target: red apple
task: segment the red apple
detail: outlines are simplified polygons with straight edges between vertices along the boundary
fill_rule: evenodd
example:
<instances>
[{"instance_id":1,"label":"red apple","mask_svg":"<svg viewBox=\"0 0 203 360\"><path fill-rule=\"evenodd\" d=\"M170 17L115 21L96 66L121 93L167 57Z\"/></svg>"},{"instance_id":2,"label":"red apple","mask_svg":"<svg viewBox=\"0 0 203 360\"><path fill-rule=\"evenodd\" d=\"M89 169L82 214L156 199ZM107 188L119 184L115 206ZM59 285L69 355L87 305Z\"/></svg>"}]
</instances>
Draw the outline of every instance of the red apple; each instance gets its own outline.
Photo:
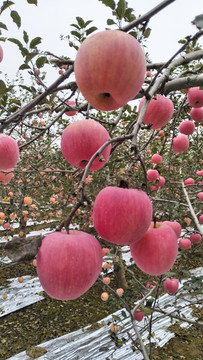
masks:
<instances>
[{"instance_id":1,"label":"red apple","mask_svg":"<svg viewBox=\"0 0 203 360\"><path fill-rule=\"evenodd\" d=\"M104 143L110 139L109 135L107 131L101 124L94 120L88 119L83 120L78 120L68 125L63 132L61 139L61 148L63 155L68 162L72 165L77 167L81 169L85 168L88 162L95 153ZM111 145L109 145L103 150L101 158L97 157L91 165L90 170L94 171L99 169L103 167L108 159L111 149Z\"/></svg>"},{"instance_id":2,"label":"red apple","mask_svg":"<svg viewBox=\"0 0 203 360\"><path fill-rule=\"evenodd\" d=\"M137 242L133 243L130 247L131 254L134 260L136 265L144 272L150 275L160 275L170 270L174 263L176 259L178 248L177 236L172 228L166 224L160 223L156 223L154 227L150 227L143 237Z\"/></svg>"},{"instance_id":3,"label":"red apple","mask_svg":"<svg viewBox=\"0 0 203 360\"><path fill-rule=\"evenodd\" d=\"M179 126L179 132L186 135L190 135L193 134L193 133L195 129L195 125L192 121L188 120L184 120L186 121L182 121Z\"/></svg>"},{"instance_id":4,"label":"red apple","mask_svg":"<svg viewBox=\"0 0 203 360\"><path fill-rule=\"evenodd\" d=\"M165 292L169 293L171 295L175 294L178 290L179 286L179 283L177 279L173 278L167 278L164 282L164 288Z\"/></svg>"},{"instance_id":5,"label":"red apple","mask_svg":"<svg viewBox=\"0 0 203 360\"><path fill-rule=\"evenodd\" d=\"M68 116L74 116L77 112L78 111L71 110L64 113ZM76 106L76 102L74 101L66 101L66 105L67 104L74 107Z\"/></svg>"},{"instance_id":6,"label":"red apple","mask_svg":"<svg viewBox=\"0 0 203 360\"><path fill-rule=\"evenodd\" d=\"M144 313L139 309L136 309L136 311L133 316L135 320L140 321L138 322L142 321L143 317L144 317Z\"/></svg>"},{"instance_id":7,"label":"red apple","mask_svg":"<svg viewBox=\"0 0 203 360\"><path fill-rule=\"evenodd\" d=\"M189 142L188 137L184 134L178 134L177 136L173 138L172 147L172 148L176 153L180 153L183 152L187 150L189 146Z\"/></svg>"},{"instance_id":8,"label":"red apple","mask_svg":"<svg viewBox=\"0 0 203 360\"><path fill-rule=\"evenodd\" d=\"M146 73L146 77L151 77L152 73L151 75L151 71L147 71Z\"/></svg>"},{"instance_id":9,"label":"red apple","mask_svg":"<svg viewBox=\"0 0 203 360\"><path fill-rule=\"evenodd\" d=\"M203 213L201 216L200 214L199 221L201 223L203 223Z\"/></svg>"},{"instance_id":10,"label":"red apple","mask_svg":"<svg viewBox=\"0 0 203 360\"><path fill-rule=\"evenodd\" d=\"M203 176L203 170L197 170L196 173L197 176Z\"/></svg>"},{"instance_id":11,"label":"red apple","mask_svg":"<svg viewBox=\"0 0 203 360\"><path fill-rule=\"evenodd\" d=\"M199 107L201 108L192 108L190 112L190 115L192 119L196 122L202 121L203 119L203 107Z\"/></svg>"},{"instance_id":12,"label":"red apple","mask_svg":"<svg viewBox=\"0 0 203 360\"><path fill-rule=\"evenodd\" d=\"M101 237L111 243L114 243L120 245L128 245L139 240L144 234L150 226L152 218L152 205L150 200L146 193L140 190L134 189L129 189L117 187L106 187L100 191L95 200L93 211L93 218L95 229Z\"/></svg>"},{"instance_id":13,"label":"red apple","mask_svg":"<svg viewBox=\"0 0 203 360\"><path fill-rule=\"evenodd\" d=\"M3 170L8 172L7 174L1 171L0 172L0 184L4 184L5 185L9 183L12 178L13 178L14 174L15 173L11 172L13 169L14 168L5 170Z\"/></svg>"},{"instance_id":14,"label":"red apple","mask_svg":"<svg viewBox=\"0 0 203 360\"><path fill-rule=\"evenodd\" d=\"M0 134L0 169L3 170L14 168L17 163L19 156L19 149L17 144L15 140L9 136L4 134Z\"/></svg>"},{"instance_id":15,"label":"red apple","mask_svg":"<svg viewBox=\"0 0 203 360\"><path fill-rule=\"evenodd\" d=\"M188 179L184 180L184 184L185 186L189 186L194 184L194 179L192 178L186 178Z\"/></svg>"},{"instance_id":16,"label":"red apple","mask_svg":"<svg viewBox=\"0 0 203 360\"><path fill-rule=\"evenodd\" d=\"M152 98L149 104L146 112L144 116L143 121L146 125L152 124L151 128L154 129L159 129L166 125L170 120L173 114L174 109L173 102L168 98L162 95L159 94ZM143 97L140 102L138 111L140 112L144 101L146 97Z\"/></svg>"},{"instance_id":17,"label":"red apple","mask_svg":"<svg viewBox=\"0 0 203 360\"><path fill-rule=\"evenodd\" d=\"M154 154L151 159L154 164L157 164L161 162L162 160L162 156L158 154Z\"/></svg>"},{"instance_id":18,"label":"red apple","mask_svg":"<svg viewBox=\"0 0 203 360\"><path fill-rule=\"evenodd\" d=\"M200 89L200 87L193 87L188 90L187 96L188 102L190 106L195 108L199 108L203 106L203 90Z\"/></svg>"},{"instance_id":19,"label":"red apple","mask_svg":"<svg viewBox=\"0 0 203 360\"><path fill-rule=\"evenodd\" d=\"M190 239L186 238L182 238L179 240L179 244L181 248L181 249L185 250L190 248L191 247L191 243Z\"/></svg>"},{"instance_id":20,"label":"red apple","mask_svg":"<svg viewBox=\"0 0 203 360\"><path fill-rule=\"evenodd\" d=\"M82 44L79 49L75 60L74 67L76 81L79 89L83 95L90 103L94 107L99 110L109 111L117 109L125 105L130 100L134 98L140 90L144 82L146 71L146 62L144 53L138 41L131 35L119 30L108 30L99 32L88 37Z\"/></svg>"},{"instance_id":21,"label":"red apple","mask_svg":"<svg viewBox=\"0 0 203 360\"><path fill-rule=\"evenodd\" d=\"M200 234L198 233L194 233L190 235L190 239L193 244L196 244L200 243L202 238Z\"/></svg>"},{"instance_id":22,"label":"red apple","mask_svg":"<svg viewBox=\"0 0 203 360\"><path fill-rule=\"evenodd\" d=\"M147 171L147 179L150 181L156 181L158 179L159 175L158 171L155 169L151 169Z\"/></svg>"},{"instance_id":23,"label":"red apple","mask_svg":"<svg viewBox=\"0 0 203 360\"><path fill-rule=\"evenodd\" d=\"M101 300L106 301L108 300L109 296L107 292L103 292L101 295Z\"/></svg>"},{"instance_id":24,"label":"red apple","mask_svg":"<svg viewBox=\"0 0 203 360\"><path fill-rule=\"evenodd\" d=\"M160 175L159 180L158 186L161 187L165 184L165 179L162 175L161 177Z\"/></svg>"},{"instance_id":25,"label":"red apple","mask_svg":"<svg viewBox=\"0 0 203 360\"><path fill-rule=\"evenodd\" d=\"M54 232L47 235L43 240L37 255L37 271L40 282L46 293L53 298L61 300L70 300L78 298L86 292L96 281L102 268L102 259L103 261L101 246L95 237L87 233L79 231L73 230L68 233L64 232Z\"/></svg>"},{"instance_id":26,"label":"red apple","mask_svg":"<svg viewBox=\"0 0 203 360\"><path fill-rule=\"evenodd\" d=\"M199 197L200 201L203 201L203 192L200 192L196 195Z\"/></svg>"},{"instance_id":27,"label":"red apple","mask_svg":"<svg viewBox=\"0 0 203 360\"><path fill-rule=\"evenodd\" d=\"M182 229L180 224L176 221L164 221L163 224L165 224L169 226L173 229L176 234L177 238L179 238L181 234Z\"/></svg>"},{"instance_id":28,"label":"red apple","mask_svg":"<svg viewBox=\"0 0 203 360\"><path fill-rule=\"evenodd\" d=\"M1 45L0 46L0 62L2 62L3 58L3 49Z\"/></svg>"}]
</instances>

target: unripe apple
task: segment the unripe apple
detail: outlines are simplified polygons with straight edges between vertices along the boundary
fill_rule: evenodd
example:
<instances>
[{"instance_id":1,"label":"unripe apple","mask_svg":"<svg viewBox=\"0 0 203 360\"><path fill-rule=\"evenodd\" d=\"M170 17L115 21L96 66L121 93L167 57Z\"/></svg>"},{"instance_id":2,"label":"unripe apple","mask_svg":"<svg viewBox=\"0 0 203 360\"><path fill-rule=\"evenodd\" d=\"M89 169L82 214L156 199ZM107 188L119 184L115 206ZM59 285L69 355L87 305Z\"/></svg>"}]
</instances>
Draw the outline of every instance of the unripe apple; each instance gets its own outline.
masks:
<instances>
[{"instance_id":1,"label":"unripe apple","mask_svg":"<svg viewBox=\"0 0 203 360\"><path fill-rule=\"evenodd\" d=\"M100 191L95 200L93 211L93 220L95 229L102 238L112 243L120 245L128 245L140 239L150 226L152 218L152 204L147 194L141 190L116 187L106 187Z\"/></svg>"},{"instance_id":2,"label":"unripe apple","mask_svg":"<svg viewBox=\"0 0 203 360\"><path fill-rule=\"evenodd\" d=\"M103 260L101 247L97 239L93 236L87 233L81 231L71 230L68 235L66 232L53 232L49 234L43 239L37 255L37 271L40 282L46 293L53 298L61 300L70 300L78 298L86 292L96 281L102 268L102 262Z\"/></svg>"},{"instance_id":3,"label":"unripe apple","mask_svg":"<svg viewBox=\"0 0 203 360\"><path fill-rule=\"evenodd\" d=\"M32 198L30 197L25 197L24 200L24 204L29 205L33 204L32 203Z\"/></svg>"},{"instance_id":4,"label":"unripe apple","mask_svg":"<svg viewBox=\"0 0 203 360\"><path fill-rule=\"evenodd\" d=\"M3 58L3 49L1 45L0 46L0 62L2 62Z\"/></svg>"},{"instance_id":5,"label":"unripe apple","mask_svg":"<svg viewBox=\"0 0 203 360\"><path fill-rule=\"evenodd\" d=\"M203 119L203 107L199 107L201 108L192 108L190 112L190 115L192 119L196 122L202 121Z\"/></svg>"},{"instance_id":6,"label":"unripe apple","mask_svg":"<svg viewBox=\"0 0 203 360\"><path fill-rule=\"evenodd\" d=\"M203 90L200 89L200 87L193 87L188 90L187 96L188 102L190 106L195 108L199 108L203 106Z\"/></svg>"},{"instance_id":7,"label":"unripe apple","mask_svg":"<svg viewBox=\"0 0 203 360\"><path fill-rule=\"evenodd\" d=\"M107 292L103 292L101 295L101 300L106 301L108 300L109 296Z\"/></svg>"},{"instance_id":8,"label":"unripe apple","mask_svg":"<svg viewBox=\"0 0 203 360\"><path fill-rule=\"evenodd\" d=\"M203 192L200 192L196 195L199 197L200 201L203 201Z\"/></svg>"},{"instance_id":9,"label":"unripe apple","mask_svg":"<svg viewBox=\"0 0 203 360\"><path fill-rule=\"evenodd\" d=\"M109 135L107 131L101 124L94 120L88 119L84 120L78 120L68 125L64 131L61 138L61 149L64 157L70 164L79 168L84 169L91 158L96 152L104 143L110 139ZM110 154L111 149L111 145L109 145L102 151L101 157L97 156L93 162L90 168L91 171L95 171L103 167L107 161Z\"/></svg>"},{"instance_id":10,"label":"unripe apple","mask_svg":"<svg viewBox=\"0 0 203 360\"><path fill-rule=\"evenodd\" d=\"M112 332L117 333L118 329L118 326L113 324L110 326L111 333Z\"/></svg>"},{"instance_id":11,"label":"unripe apple","mask_svg":"<svg viewBox=\"0 0 203 360\"><path fill-rule=\"evenodd\" d=\"M151 169L147 171L147 179L150 181L156 181L158 179L159 175L158 171L155 169Z\"/></svg>"},{"instance_id":12,"label":"unripe apple","mask_svg":"<svg viewBox=\"0 0 203 360\"><path fill-rule=\"evenodd\" d=\"M146 73L146 77L151 77L152 73L151 75L151 71L147 71Z\"/></svg>"},{"instance_id":13,"label":"unripe apple","mask_svg":"<svg viewBox=\"0 0 203 360\"><path fill-rule=\"evenodd\" d=\"M136 311L133 316L135 320L140 321L138 322L142 321L143 317L144 317L144 313L139 309L136 309Z\"/></svg>"},{"instance_id":14,"label":"unripe apple","mask_svg":"<svg viewBox=\"0 0 203 360\"><path fill-rule=\"evenodd\" d=\"M202 238L200 234L198 233L194 233L190 235L190 239L193 244L196 244L200 243Z\"/></svg>"},{"instance_id":15,"label":"unripe apple","mask_svg":"<svg viewBox=\"0 0 203 360\"><path fill-rule=\"evenodd\" d=\"M189 146L189 142L188 137L184 134L178 134L177 136L173 138L172 147L172 148L176 153L180 153L183 152L187 150Z\"/></svg>"},{"instance_id":16,"label":"unripe apple","mask_svg":"<svg viewBox=\"0 0 203 360\"><path fill-rule=\"evenodd\" d=\"M138 41L131 35L119 30L106 30L94 34L85 39L79 49L75 60L74 67L76 81L79 89L83 95L92 106L99 110L109 111L117 109L123 106L129 101L135 97L140 90L144 82L146 71L146 62L144 53Z\"/></svg>"},{"instance_id":17,"label":"unripe apple","mask_svg":"<svg viewBox=\"0 0 203 360\"><path fill-rule=\"evenodd\" d=\"M9 183L12 178L13 178L14 174L15 173L11 172L13 169L14 168L5 170L3 170L8 172L7 174L3 172L0 171L0 184L4 184L5 185Z\"/></svg>"},{"instance_id":18,"label":"unripe apple","mask_svg":"<svg viewBox=\"0 0 203 360\"><path fill-rule=\"evenodd\" d=\"M134 260L136 265L144 272L150 275L161 275L170 270L174 263L175 262L178 250L178 246L177 237L173 229L169 226L165 224L161 223L155 223L154 227L150 227L142 238L137 242L133 243L130 247L131 255Z\"/></svg>"},{"instance_id":19,"label":"unripe apple","mask_svg":"<svg viewBox=\"0 0 203 360\"><path fill-rule=\"evenodd\" d=\"M154 129L159 129L166 125L170 120L173 114L174 109L173 102L168 98L162 95L158 94L150 100L147 110L144 116L143 121L146 125L152 124L151 128ZM143 97L140 102L138 111L140 112L145 99L145 97Z\"/></svg>"},{"instance_id":20,"label":"unripe apple","mask_svg":"<svg viewBox=\"0 0 203 360\"><path fill-rule=\"evenodd\" d=\"M116 291L117 294L121 297L122 297L124 292L123 288L118 288Z\"/></svg>"},{"instance_id":21,"label":"unripe apple","mask_svg":"<svg viewBox=\"0 0 203 360\"><path fill-rule=\"evenodd\" d=\"M23 277L18 277L18 282L21 283L25 280L24 279Z\"/></svg>"},{"instance_id":22,"label":"unripe apple","mask_svg":"<svg viewBox=\"0 0 203 360\"><path fill-rule=\"evenodd\" d=\"M186 135L190 135L193 134L193 133L195 129L195 125L192 121L188 120L184 120L186 121L182 121L179 126L179 132Z\"/></svg>"},{"instance_id":23,"label":"unripe apple","mask_svg":"<svg viewBox=\"0 0 203 360\"><path fill-rule=\"evenodd\" d=\"M64 113L68 116L74 116L77 112L78 111L71 110ZM69 100L71 101L66 101L66 105L67 104L74 107L76 106L76 102L74 101Z\"/></svg>"},{"instance_id":24,"label":"unripe apple","mask_svg":"<svg viewBox=\"0 0 203 360\"><path fill-rule=\"evenodd\" d=\"M171 227L174 231L178 239L180 237L182 229L180 223L179 223L176 221L164 221L163 224L165 224Z\"/></svg>"},{"instance_id":25,"label":"unripe apple","mask_svg":"<svg viewBox=\"0 0 203 360\"><path fill-rule=\"evenodd\" d=\"M182 238L179 240L179 244L182 250L185 250L190 248L191 247L191 243L190 239L186 238Z\"/></svg>"},{"instance_id":26,"label":"unripe apple","mask_svg":"<svg viewBox=\"0 0 203 360\"><path fill-rule=\"evenodd\" d=\"M162 156L158 154L154 154L151 159L154 164L156 164L161 163L162 159Z\"/></svg>"},{"instance_id":27,"label":"unripe apple","mask_svg":"<svg viewBox=\"0 0 203 360\"><path fill-rule=\"evenodd\" d=\"M171 295L175 294L178 290L179 286L179 281L177 279L173 278L167 278L164 282L164 288L165 292L166 292Z\"/></svg>"},{"instance_id":28,"label":"unripe apple","mask_svg":"<svg viewBox=\"0 0 203 360\"><path fill-rule=\"evenodd\" d=\"M185 186L189 186L194 184L194 179L192 178L186 178L188 179L184 180L184 184Z\"/></svg>"},{"instance_id":29,"label":"unripe apple","mask_svg":"<svg viewBox=\"0 0 203 360\"><path fill-rule=\"evenodd\" d=\"M15 140L9 136L4 134L0 134L0 168L1 170L5 170L9 169L14 168L17 163L19 156L19 149L17 144Z\"/></svg>"}]
</instances>

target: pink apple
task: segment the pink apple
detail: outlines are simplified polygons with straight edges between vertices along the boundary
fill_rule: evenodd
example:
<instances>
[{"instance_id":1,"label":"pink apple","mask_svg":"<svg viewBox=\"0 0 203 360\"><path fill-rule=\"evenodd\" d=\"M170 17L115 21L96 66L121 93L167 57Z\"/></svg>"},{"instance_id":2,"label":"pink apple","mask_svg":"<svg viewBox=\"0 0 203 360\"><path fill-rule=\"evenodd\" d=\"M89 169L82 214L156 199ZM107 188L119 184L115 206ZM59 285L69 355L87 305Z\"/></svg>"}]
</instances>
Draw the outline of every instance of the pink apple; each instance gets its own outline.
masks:
<instances>
[{"instance_id":1,"label":"pink apple","mask_svg":"<svg viewBox=\"0 0 203 360\"><path fill-rule=\"evenodd\" d=\"M161 187L165 184L165 178L163 176L159 176L159 181L158 186Z\"/></svg>"},{"instance_id":2,"label":"pink apple","mask_svg":"<svg viewBox=\"0 0 203 360\"><path fill-rule=\"evenodd\" d=\"M103 292L101 295L101 300L106 301L108 300L109 296L107 292Z\"/></svg>"},{"instance_id":3,"label":"pink apple","mask_svg":"<svg viewBox=\"0 0 203 360\"><path fill-rule=\"evenodd\" d=\"M144 272L150 275L160 275L170 270L174 263L175 262L178 250L178 245L177 236L172 228L166 224L161 223L157 223L151 227L150 227L143 237L137 242L133 243L130 247L131 255L134 260L136 265Z\"/></svg>"},{"instance_id":4,"label":"pink apple","mask_svg":"<svg viewBox=\"0 0 203 360\"><path fill-rule=\"evenodd\" d=\"M179 240L179 244L181 248L181 249L185 250L190 248L191 247L191 243L190 239L186 238L182 238Z\"/></svg>"},{"instance_id":5,"label":"pink apple","mask_svg":"<svg viewBox=\"0 0 203 360\"><path fill-rule=\"evenodd\" d=\"M154 97L151 100L149 104L146 112L144 116L143 121L146 125L152 124L151 128L154 129L159 129L166 125L170 120L173 114L174 109L173 102L168 98L162 95L159 94ZM143 97L140 102L138 111L140 112L144 101L146 97Z\"/></svg>"},{"instance_id":6,"label":"pink apple","mask_svg":"<svg viewBox=\"0 0 203 360\"><path fill-rule=\"evenodd\" d=\"M37 255L37 271L40 282L46 293L53 298L61 300L70 300L78 298L86 292L96 281L102 268L102 262L103 258L100 244L95 237L87 233L81 231L71 230L68 235L66 232L53 232L47 235L43 240Z\"/></svg>"},{"instance_id":7,"label":"pink apple","mask_svg":"<svg viewBox=\"0 0 203 360\"><path fill-rule=\"evenodd\" d=\"M64 113L68 116L74 116L77 112L78 111L71 110ZM67 104L74 107L76 106L76 102L74 101L66 101L66 105Z\"/></svg>"},{"instance_id":8,"label":"pink apple","mask_svg":"<svg viewBox=\"0 0 203 360\"><path fill-rule=\"evenodd\" d=\"M154 164L157 164L161 162L162 160L162 156L158 154L154 154L151 159Z\"/></svg>"},{"instance_id":9,"label":"pink apple","mask_svg":"<svg viewBox=\"0 0 203 360\"><path fill-rule=\"evenodd\" d=\"M152 185L151 188L152 191L158 191L159 187L159 185L154 185L156 186Z\"/></svg>"},{"instance_id":10,"label":"pink apple","mask_svg":"<svg viewBox=\"0 0 203 360\"><path fill-rule=\"evenodd\" d=\"M146 77L151 77L152 73L151 75L151 71L147 71L146 73Z\"/></svg>"},{"instance_id":11,"label":"pink apple","mask_svg":"<svg viewBox=\"0 0 203 360\"><path fill-rule=\"evenodd\" d=\"M200 243L202 238L200 234L198 233L194 233L190 235L190 239L193 244L196 244Z\"/></svg>"},{"instance_id":12,"label":"pink apple","mask_svg":"<svg viewBox=\"0 0 203 360\"><path fill-rule=\"evenodd\" d=\"M200 215L199 219L200 223L203 223L203 214L201 215Z\"/></svg>"},{"instance_id":13,"label":"pink apple","mask_svg":"<svg viewBox=\"0 0 203 360\"><path fill-rule=\"evenodd\" d=\"M203 192L199 192L197 195L202 202L203 200Z\"/></svg>"},{"instance_id":14,"label":"pink apple","mask_svg":"<svg viewBox=\"0 0 203 360\"><path fill-rule=\"evenodd\" d=\"M203 176L203 170L197 170L196 173L197 176Z\"/></svg>"},{"instance_id":15,"label":"pink apple","mask_svg":"<svg viewBox=\"0 0 203 360\"><path fill-rule=\"evenodd\" d=\"M63 132L61 139L61 148L63 155L68 162L72 165L77 167L81 169L85 168L88 162L95 153L104 143L110 139L109 135L107 131L101 124L94 120L88 119L83 120L78 120L68 125ZM103 167L107 161L110 154L111 149L111 145L109 145L102 151L101 157L97 157L92 164L90 168L91 171L95 171Z\"/></svg>"},{"instance_id":16,"label":"pink apple","mask_svg":"<svg viewBox=\"0 0 203 360\"><path fill-rule=\"evenodd\" d=\"M15 140L9 136L4 134L0 134L0 169L3 170L14 168L17 163L19 156L19 149L17 144Z\"/></svg>"},{"instance_id":17,"label":"pink apple","mask_svg":"<svg viewBox=\"0 0 203 360\"><path fill-rule=\"evenodd\" d=\"M190 115L192 119L196 122L202 121L203 119L203 107L199 107L201 108L192 108L190 112Z\"/></svg>"},{"instance_id":18,"label":"pink apple","mask_svg":"<svg viewBox=\"0 0 203 360\"><path fill-rule=\"evenodd\" d=\"M151 154L151 150L149 149L146 151L147 155L150 155Z\"/></svg>"},{"instance_id":19,"label":"pink apple","mask_svg":"<svg viewBox=\"0 0 203 360\"><path fill-rule=\"evenodd\" d=\"M164 288L165 292L169 293L171 295L175 294L178 290L179 286L179 283L177 279L173 278L167 278L164 282Z\"/></svg>"},{"instance_id":20,"label":"pink apple","mask_svg":"<svg viewBox=\"0 0 203 360\"><path fill-rule=\"evenodd\" d=\"M194 122L193 122L189 120L184 120L186 121L182 121L179 126L179 132L186 135L190 135L193 134L194 130L195 130L195 126Z\"/></svg>"},{"instance_id":21,"label":"pink apple","mask_svg":"<svg viewBox=\"0 0 203 360\"><path fill-rule=\"evenodd\" d=\"M158 171L155 169L151 169L147 171L147 179L150 181L156 181L158 179L159 175Z\"/></svg>"},{"instance_id":22,"label":"pink apple","mask_svg":"<svg viewBox=\"0 0 203 360\"><path fill-rule=\"evenodd\" d=\"M2 62L3 58L3 49L1 45L0 46L0 62Z\"/></svg>"},{"instance_id":23,"label":"pink apple","mask_svg":"<svg viewBox=\"0 0 203 360\"><path fill-rule=\"evenodd\" d=\"M180 153L183 152L187 150L189 146L189 142L188 137L184 134L178 134L177 136L173 138L172 147L172 148L176 153Z\"/></svg>"},{"instance_id":24,"label":"pink apple","mask_svg":"<svg viewBox=\"0 0 203 360\"><path fill-rule=\"evenodd\" d=\"M203 90L200 89L200 87L193 87L188 90L187 96L188 102L190 106L195 108L199 108L203 106Z\"/></svg>"},{"instance_id":25,"label":"pink apple","mask_svg":"<svg viewBox=\"0 0 203 360\"><path fill-rule=\"evenodd\" d=\"M194 179L192 178L186 178L188 179L184 180L184 184L185 186L189 186L194 184Z\"/></svg>"},{"instance_id":26,"label":"pink apple","mask_svg":"<svg viewBox=\"0 0 203 360\"><path fill-rule=\"evenodd\" d=\"M3 170L8 172L7 174L1 171L0 172L0 184L4 184L5 185L9 183L12 178L13 178L14 174L15 173L11 172L13 169L14 168L5 170Z\"/></svg>"},{"instance_id":27,"label":"pink apple","mask_svg":"<svg viewBox=\"0 0 203 360\"><path fill-rule=\"evenodd\" d=\"M144 313L139 309L136 309L136 310L133 316L135 320L140 321L138 322L142 321L143 317L144 317Z\"/></svg>"},{"instance_id":28,"label":"pink apple","mask_svg":"<svg viewBox=\"0 0 203 360\"><path fill-rule=\"evenodd\" d=\"M123 288L118 288L117 290L116 288L116 293L121 297L122 297L124 292Z\"/></svg>"},{"instance_id":29,"label":"pink apple","mask_svg":"<svg viewBox=\"0 0 203 360\"><path fill-rule=\"evenodd\" d=\"M135 97L140 90L144 82L146 71L146 62L144 53L138 41L131 35L119 30L107 30L96 33L90 36L83 42L78 51L74 64L74 68L76 80L79 90L92 106L99 110L109 111L117 109L123 106L129 101Z\"/></svg>"},{"instance_id":30,"label":"pink apple","mask_svg":"<svg viewBox=\"0 0 203 360\"><path fill-rule=\"evenodd\" d=\"M97 196L94 204L93 213L93 220L95 229L101 237L111 243L114 243L120 245L128 245L139 240L144 234L150 226L152 218L152 204L147 194L141 190L116 187L106 187L101 190Z\"/></svg>"},{"instance_id":31,"label":"pink apple","mask_svg":"<svg viewBox=\"0 0 203 360\"><path fill-rule=\"evenodd\" d=\"M180 223L179 223L176 221L164 221L163 224L165 224L169 226L173 229L176 234L177 238L179 238L181 234L182 229Z\"/></svg>"}]
</instances>

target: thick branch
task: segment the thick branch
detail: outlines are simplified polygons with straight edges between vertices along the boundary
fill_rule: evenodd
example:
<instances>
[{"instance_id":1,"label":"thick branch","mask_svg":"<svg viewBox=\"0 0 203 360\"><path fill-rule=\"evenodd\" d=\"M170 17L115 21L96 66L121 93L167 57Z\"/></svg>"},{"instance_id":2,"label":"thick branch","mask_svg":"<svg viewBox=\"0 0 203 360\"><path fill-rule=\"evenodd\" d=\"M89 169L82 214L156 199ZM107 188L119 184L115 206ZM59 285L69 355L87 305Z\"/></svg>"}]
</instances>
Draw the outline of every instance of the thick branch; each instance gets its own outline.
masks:
<instances>
[{"instance_id":1,"label":"thick branch","mask_svg":"<svg viewBox=\"0 0 203 360\"><path fill-rule=\"evenodd\" d=\"M166 84L164 88L164 93L165 95L171 92L172 91L180 90L182 89L194 87L199 86L203 86L203 74L198 75L190 76L189 76L172 80L167 83Z\"/></svg>"},{"instance_id":2,"label":"thick branch","mask_svg":"<svg viewBox=\"0 0 203 360\"><path fill-rule=\"evenodd\" d=\"M189 198L186 188L184 184L184 182L182 182L182 186L184 194L186 198L186 200L188 204L190 211L191 214L195 224L197 228L201 235L203 235L203 232L198 220L195 213Z\"/></svg>"}]
</instances>

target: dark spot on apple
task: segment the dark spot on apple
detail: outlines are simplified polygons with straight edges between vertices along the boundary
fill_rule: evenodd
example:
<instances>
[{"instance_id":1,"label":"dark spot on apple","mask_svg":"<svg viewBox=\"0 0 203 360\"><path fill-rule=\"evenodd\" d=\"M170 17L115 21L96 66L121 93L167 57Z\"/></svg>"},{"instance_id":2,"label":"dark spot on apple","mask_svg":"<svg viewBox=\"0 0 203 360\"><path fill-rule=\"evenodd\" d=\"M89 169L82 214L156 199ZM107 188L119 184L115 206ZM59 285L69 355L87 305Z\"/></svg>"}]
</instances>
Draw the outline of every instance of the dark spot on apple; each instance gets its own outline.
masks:
<instances>
[{"instance_id":1,"label":"dark spot on apple","mask_svg":"<svg viewBox=\"0 0 203 360\"><path fill-rule=\"evenodd\" d=\"M110 97L112 95L109 93L103 93L103 96L106 97Z\"/></svg>"}]
</instances>

